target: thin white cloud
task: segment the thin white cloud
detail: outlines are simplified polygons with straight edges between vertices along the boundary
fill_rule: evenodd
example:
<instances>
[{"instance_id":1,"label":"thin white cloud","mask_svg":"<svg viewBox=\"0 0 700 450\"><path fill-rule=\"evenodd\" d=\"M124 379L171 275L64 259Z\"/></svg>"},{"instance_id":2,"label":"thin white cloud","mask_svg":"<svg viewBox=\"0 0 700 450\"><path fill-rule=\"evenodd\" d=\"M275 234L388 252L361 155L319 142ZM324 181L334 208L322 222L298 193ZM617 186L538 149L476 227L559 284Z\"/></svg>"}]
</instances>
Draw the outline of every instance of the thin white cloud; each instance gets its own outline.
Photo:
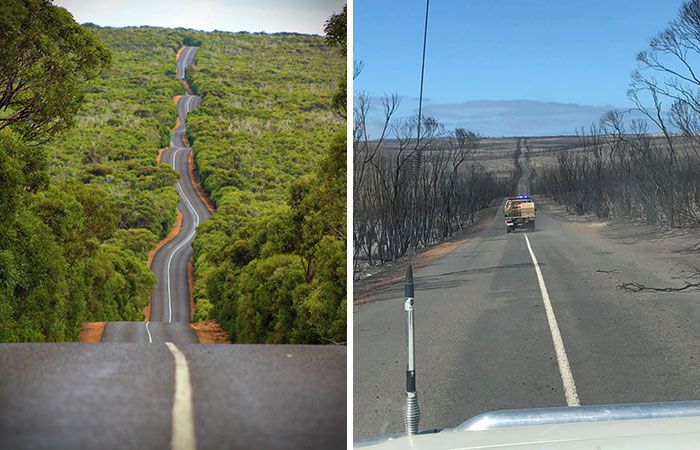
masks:
<instances>
[{"instance_id":1,"label":"thin white cloud","mask_svg":"<svg viewBox=\"0 0 700 450\"><path fill-rule=\"evenodd\" d=\"M610 106L594 106L569 103L547 102L528 100L474 100L461 102L424 102L424 115L435 117L449 129L460 127L474 131L485 136L531 136L572 135L582 128L588 129L591 125L598 122L601 115L610 110L624 110ZM374 138L379 132L381 123L379 98L375 100L368 122L368 129ZM399 114L404 116L417 113L417 100L404 96ZM640 113L629 115L629 119L642 117ZM656 131L650 123L650 131Z\"/></svg>"}]
</instances>

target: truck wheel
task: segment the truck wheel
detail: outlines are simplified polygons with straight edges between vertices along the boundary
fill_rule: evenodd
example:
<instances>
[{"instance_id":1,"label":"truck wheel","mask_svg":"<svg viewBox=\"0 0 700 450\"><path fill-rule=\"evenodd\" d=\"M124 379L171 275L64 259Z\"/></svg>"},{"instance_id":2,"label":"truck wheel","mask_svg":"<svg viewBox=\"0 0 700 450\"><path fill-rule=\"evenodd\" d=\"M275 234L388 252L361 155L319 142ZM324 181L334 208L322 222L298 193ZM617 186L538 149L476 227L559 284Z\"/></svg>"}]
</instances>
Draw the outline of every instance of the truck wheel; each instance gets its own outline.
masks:
<instances>
[{"instance_id":1,"label":"truck wheel","mask_svg":"<svg viewBox=\"0 0 700 450\"><path fill-rule=\"evenodd\" d=\"M530 229L531 231L535 231L535 221L532 221L530 224Z\"/></svg>"}]
</instances>

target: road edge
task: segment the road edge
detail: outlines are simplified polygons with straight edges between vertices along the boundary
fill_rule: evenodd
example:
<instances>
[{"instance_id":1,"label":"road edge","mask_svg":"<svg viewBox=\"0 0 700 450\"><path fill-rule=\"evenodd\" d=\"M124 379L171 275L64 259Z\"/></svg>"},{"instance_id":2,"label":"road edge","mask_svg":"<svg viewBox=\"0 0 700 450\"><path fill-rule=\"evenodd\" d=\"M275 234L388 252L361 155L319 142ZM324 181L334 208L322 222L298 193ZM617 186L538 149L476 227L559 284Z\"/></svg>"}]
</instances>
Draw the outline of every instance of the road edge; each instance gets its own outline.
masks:
<instances>
[{"instance_id":1,"label":"road edge","mask_svg":"<svg viewBox=\"0 0 700 450\"><path fill-rule=\"evenodd\" d=\"M477 217L474 223L451 238L443 242L420 250L413 261L414 270L425 266L438 259L446 256L469 241L474 234L484 230L487 225L492 221L504 199L495 199L488 207L477 212ZM354 293L352 302L354 308L371 302L370 297L400 282L404 279L408 258L404 256L394 264L381 269L369 277L353 281L353 289Z\"/></svg>"},{"instance_id":2,"label":"road edge","mask_svg":"<svg viewBox=\"0 0 700 450\"><path fill-rule=\"evenodd\" d=\"M194 294L194 281L195 277L194 270L194 257L193 255L188 259L187 270L188 274L187 275L188 279L189 291L190 318L190 323L193 321L195 309Z\"/></svg>"},{"instance_id":3,"label":"road edge","mask_svg":"<svg viewBox=\"0 0 700 450\"><path fill-rule=\"evenodd\" d=\"M155 256L161 248L174 239L180 232L182 224L183 216L179 207L176 207L176 213L177 215L176 220L168 235L160 241L159 241L157 245L148 252L147 267L150 271L151 269L153 260ZM150 319L151 303L149 299L149 303L144 308L144 321L149 321Z\"/></svg>"},{"instance_id":4,"label":"road edge","mask_svg":"<svg viewBox=\"0 0 700 450\"><path fill-rule=\"evenodd\" d=\"M194 188L198 196L212 215L216 212L216 208L211 201L206 195L201 186L197 174L193 156L194 152L191 148L189 155L188 162L188 169L191 181ZM183 136L183 141L187 138ZM189 148L188 142L186 142Z\"/></svg>"},{"instance_id":5,"label":"road edge","mask_svg":"<svg viewBox=\"0 0 700 450\"><path fill-rule=\"evenodd\" d=\"M176 220L168 235L164 238L153 248L149 251L148 255L147 266L150 271L152 264L152 262L157 252L165 245L176 237L180 231L182 224L183 216L181 210L176 206L176 213L177 215Z\"/></svg>"}]
</instances>

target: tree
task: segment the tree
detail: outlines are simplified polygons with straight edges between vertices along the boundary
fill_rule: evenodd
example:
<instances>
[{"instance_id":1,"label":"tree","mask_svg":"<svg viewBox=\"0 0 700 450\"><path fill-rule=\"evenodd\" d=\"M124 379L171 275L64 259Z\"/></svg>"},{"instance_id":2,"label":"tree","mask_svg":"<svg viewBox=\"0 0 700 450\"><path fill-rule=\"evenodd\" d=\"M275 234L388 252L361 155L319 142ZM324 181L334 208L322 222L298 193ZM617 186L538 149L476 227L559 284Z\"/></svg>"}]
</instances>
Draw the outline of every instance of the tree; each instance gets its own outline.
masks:
<instances>
[{"instance_id":1,"label":"tree","mask_svg":"<svg viewBox=\"0 0 700 450\"><path fill-rule=\"evenodd\" d=\"M326 34L326 40L329 45L339 47L341 54L345 56L347 51L347 5L345 5L341 13L333 14L326 22L324 26L324 31Z\"/></svg>"},{"instance_id":2,"label":"tree","mask_svg":"<svg viewBox=\"0 0 700 450\"><path fill-rule=\"evenodd\" d=\"M27 139L47 140L54 134L69 127L82 102L84 91L83 82L98 76L111 62L111 52L89 31L79 26L65 9L53 5L47 0L8 0L3 2L3 13L0 17L0 40L4 43L0 47L0 129L16 123L19 132Z\"/></svg>"},{"instance_id":3,"label":"tree","mask_svg":"<svg viewBox=\"0 0 700 450\"><path fill-rule=\"evenodd\" d=\"M356 95L354 133L354 204L353 233L355 270L366 264L370 266L398 260L414 245L418 248L438 243L474 222L476 212L487 206L495 198L508 193L510 183L497 178L469 159L479 144L480 138L476 133L460 128L448 134L441 123L432 117L422 117L420 141L416 139L418 120L417 115L397 120L393 117L398 104L398 96L387 96L382 99L383 114L381 131L371 140L367 128L370 100L366 92ZM392 134L394 139L386 138Z\"/></svg>"},{"instance_id":4,"label":"tree","mask_svg":"<svg viewBox=\"0 0 700 450\"><path fill-rule=\"evenodd\" d=\"M324 31L326 34L326 41L330 46L337 47L342 55L346 57L347 51L347 6L344 6L342 12L337 14L333 14L326 22L324 26ZM346 119L347 109L347 81L343 76L338 84L338 89L332 100L332 107L337 110L342 117Z\"/></svg>"},{"instance_id":5,"label":"tree","mask_svg":"<svg viewBox=\"0 0 700 450\"><path fill-rule=\"evenodd\" d=\"M700 79L693 66L700 55L700 0L689 0L682 5L676 18L669 23L667 27L650 39L648 48L636 55L637 67L633 73L628 95L641 112L662 131L667 142L671 163L676 164L676 153L671 126L677 127L695 146L694 150L698 155L698 132L700 132L700 97L698 93L700 86ZM663 99L667 101L666 108L671 110L669 115L665 114ZM660 81L657 76L663 77ZM649 102L653 107L648 107Z\"/></svg>"}]
</instances>

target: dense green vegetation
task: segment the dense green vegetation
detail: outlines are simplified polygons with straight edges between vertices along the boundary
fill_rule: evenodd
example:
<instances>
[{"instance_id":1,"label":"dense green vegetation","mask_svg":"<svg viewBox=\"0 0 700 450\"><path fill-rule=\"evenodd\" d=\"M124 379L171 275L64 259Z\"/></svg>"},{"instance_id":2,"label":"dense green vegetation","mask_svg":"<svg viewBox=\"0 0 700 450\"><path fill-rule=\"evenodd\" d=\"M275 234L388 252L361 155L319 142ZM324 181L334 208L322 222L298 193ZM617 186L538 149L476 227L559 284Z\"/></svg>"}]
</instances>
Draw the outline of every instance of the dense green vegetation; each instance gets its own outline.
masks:
<instances>
[{"instance_id":1,"label":"dense green vegetation","mask_svg":"<svg viewBox=\"0 0 700 450\"><path fill-rule=\"evenodd\" d=\"M184 91L175 76L175 55L183 39L183 32L153 28L136 28L114 29L86 27L112 49L114 62L112 68L87 86L84 105L76 120L76 126L49 145L51 172L55 179L78 179L85 183L102 187L113 201L117 212L117 224L120 229L147 229L157 238L165 236L174 222L178 196L173 184L178 174L167 165L157 165L155 158L160 148L168 146L170 133L177 113L172 98Z\"/></svg>"},{"instance_id":2,"label":"dense green vegetation","mask_svg":"<svg viewBox=\"0 0 700 450\"><path fill-rule=\"evenodd\" d=\"M181 31L148 28L104 29L93 26L79 27L64 10L38 0L11 3L1 19L4 27L17 42L4 45L0 53L1 73L7 78L2 85L6 95L22 84L31 88L18 91L14 103L4 106L2 119L20 118L2 121L0 135L0 269L0 341L58 341L75 339L83 321L140 320L156 280L146 266L147 251L168 231L175 218L177 194L172 184L177 175L168 167L155 165L156 153L166 144L176 113L171 97L183 91L175 79L174 57L185 36Z\"/></svg>"},{"instance_id":3,"label":"dense green vegetation","mask_svg":"<svg viewBox=\"0 0 700 450\"><path fill-rule=\"evenodd\" d=\"M175 77L175 53L183 44L203 46L197 56L197 70L188 74L191 85L204 97L203 107L188 122L204 187L219 208L217 214L201 228L197 243L197 317L216 317L238 342L336 342L345 340L345 163L344 112L339 110L345 59L319 36L207 33L145 27L117 29L77 25L65 11L43 0L11 1L1 22L15 40L0 49L5 104L0 105L0 280L0 341L58 341L75 339L83 321L140 320L156 281L146 266L147 252L173 225L178 197L173 185L178 176L170 167L154 162L159 149L167 145L177 111L171 97L183 92ZM333 39L344 38L336 17Z\"/></svg>"},{"instance_id":4,"label":"dense green vegetation","mask_svg":"<svg viewBox=\"0 0 700 450\"><path fill-rule=\"evenodd\" d=\"M188 131L203 188L217 206L217 213L200 227L194 246L196 259L195 320L211 317L218 320L235 342L263 342L324 343L345 341L346 312L345 251L345 162L346 156L343 112L333 107L333 98L345 77L345 59L339 51L330 47L322 37L289 34L267 35L215 33L199 36L202 44L188 79L194 90L203 97L202 106L188 118Z\"/></svg>"},{"instance_id":5,"label":"dense green vegetation","mask_svg":"<svg viewBox=\"0 0 700 450\"><path fill-rule=\"evenodd\" d=\"M96 77L109 64L110 56L109 50L99 43L94 36L77 25L66 10L51 6L46 0L5 0L3 4L3 13L0 17L3 44L0 48L0 85L2 89L0 100L0 129L11 125L25 139L39 140L48 139L55 134L70 127L83 99L83 82Z\"/></svg>"}]
</instances>

